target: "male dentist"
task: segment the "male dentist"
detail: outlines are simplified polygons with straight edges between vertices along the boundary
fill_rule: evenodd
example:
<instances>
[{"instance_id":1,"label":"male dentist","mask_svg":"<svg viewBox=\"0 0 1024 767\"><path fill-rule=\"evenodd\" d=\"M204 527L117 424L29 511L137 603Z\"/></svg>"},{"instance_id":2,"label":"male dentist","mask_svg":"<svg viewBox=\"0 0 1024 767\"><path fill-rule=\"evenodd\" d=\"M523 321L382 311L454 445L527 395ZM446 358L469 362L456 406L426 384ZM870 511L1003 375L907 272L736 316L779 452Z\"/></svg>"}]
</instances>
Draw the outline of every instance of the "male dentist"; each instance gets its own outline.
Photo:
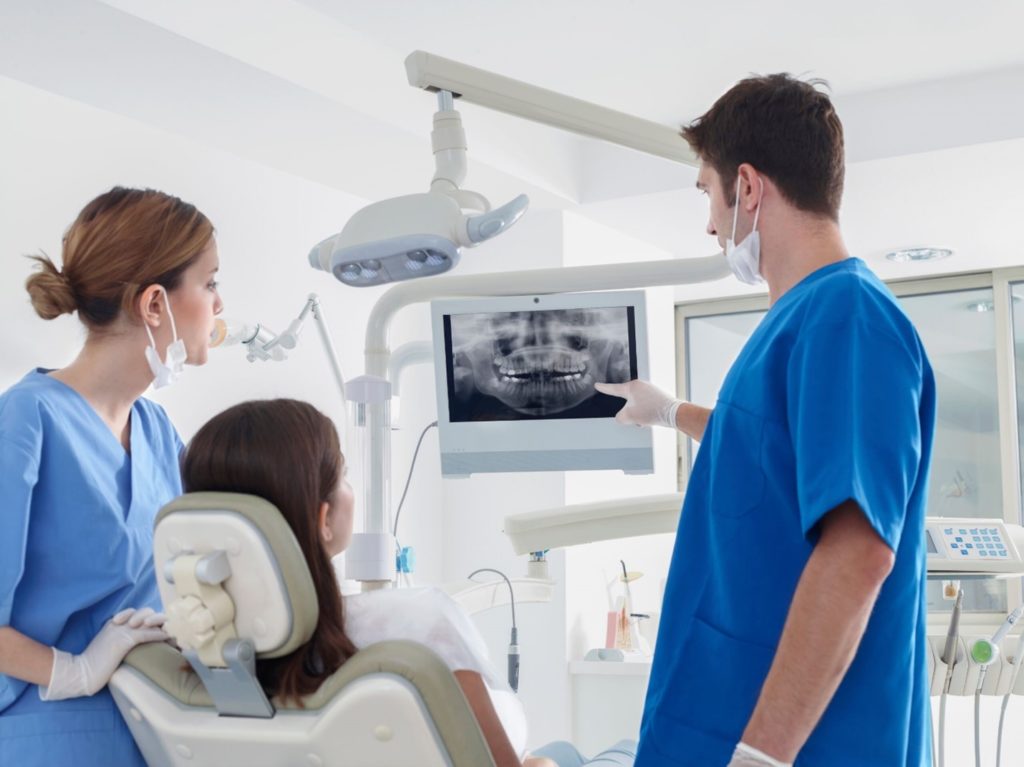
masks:
<instances>
[{"instance_id":1,"label":"male dentist","mask_svg":"<svg viewBox=\"0 0 1024 767\"><path fill-rule=\"evenodd\" d=\"M893 296L860 259L849 258L837 224L845 170L842 125L828 97L813 84L782 74L743 79L681 133L701 159L697 186L710 200L709 234L717 237L737 279L767 285L771 307L731 368L712 410L676 400L643 381L597 386L627 401L617 417L621 422L676 427L701 443L683 504L641 730L636 767L779 767L927 767L931 764L925 645L925 562L923 526L935 416L935 383L923 344Z\"/></svg>"}]
</instances>

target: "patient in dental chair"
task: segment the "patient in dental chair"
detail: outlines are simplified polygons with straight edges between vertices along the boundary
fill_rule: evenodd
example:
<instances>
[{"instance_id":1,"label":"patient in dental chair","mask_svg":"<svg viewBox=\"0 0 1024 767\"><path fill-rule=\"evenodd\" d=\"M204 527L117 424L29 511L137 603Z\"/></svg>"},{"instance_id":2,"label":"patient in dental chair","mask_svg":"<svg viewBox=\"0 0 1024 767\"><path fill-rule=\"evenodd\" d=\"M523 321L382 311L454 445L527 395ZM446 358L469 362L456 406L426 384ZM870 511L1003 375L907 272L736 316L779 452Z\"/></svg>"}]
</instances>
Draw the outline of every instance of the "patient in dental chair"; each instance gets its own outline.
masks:
<instances>
[{"instance_id":1,"label":"patient in dental chair","mask_svg":"<svg viewBox=\"0 0 1024 767\"><path fill-rule=\"evenodd\" d=\"M454 673L474 713L498 767L575 767L583 764L632 765L632 747L585 762L569 744L553 744L543 749L551 756L526 755L526 716L520 701L488 661L485 643L468 616L447 595L436 589L389 589L342 598L330 558L344 551L352 536L354 495L345 477L345 464L335 427L328 418L308 403L282 399L241 403L219 414L203 426L191 441L181 463L185 492L220 491L254 494L272 502L287 520L305 556L319 599L319 622L309 643L283 658L257 660L257 674L268 695L298 699L316 691L320 684L361 648L380 641L398 639L413 640L433 649Z\"/></svg>"}]
</instances>

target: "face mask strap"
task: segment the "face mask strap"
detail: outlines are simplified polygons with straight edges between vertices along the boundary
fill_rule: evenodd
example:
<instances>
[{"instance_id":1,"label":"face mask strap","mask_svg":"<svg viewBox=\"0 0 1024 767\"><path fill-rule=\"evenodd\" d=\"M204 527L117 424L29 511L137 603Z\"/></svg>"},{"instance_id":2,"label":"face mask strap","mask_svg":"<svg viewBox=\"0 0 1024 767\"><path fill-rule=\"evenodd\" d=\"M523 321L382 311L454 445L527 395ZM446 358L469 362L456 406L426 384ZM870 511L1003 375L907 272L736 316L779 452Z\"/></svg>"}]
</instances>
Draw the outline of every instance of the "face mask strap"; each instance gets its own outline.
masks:
<instances>
[{"instance_id":1,"label":"face mask strap","mask_svg":"<svg viewBox=\"0 0 1024 767\"><path fill-rule=\"evenodd\" d=\"M732 239L735 244L736 233L736 229L738 221L738 210L740 186L741 179L737 176L736 190L734 206L734 215L732 231Z\"/></svg>"},{"instance_id":2,"label":"face mask strap","mask_svg":"<svg viewBox=\"0 0 1024 767\"><path fill-rule=\"evenodd\" d=\"M169 297L165 289L161 285L161 292L165 299L165 302L167 306L168 314L172 328L172 344L176 343L178 339L176 331L176 325L169 303ZM156 352L155 338L151 329L145 321L143 324L154 352Z\"/></svg>"},{"instance_id":3,"label":"face mask strap","mask_svg":"<svg viewBox=\"0 0 1024 767\"><path fill-rule=\"evenodd\" d=\"M752 232L757 232L757 226L760 209L763 198L763 179L759 178L760 188L760 195L756 210L754 219L753 224Z\"/></svg>"},{"instance_id":4,"label":"face mask strap","mask_svg":"<svg viewBox=\"0 0 1024 767\"><path fill-rule=\"evenodd\" d=\"M143 324L149 338L150 344L155 351L156 346L155 343L155 339L151 330L147 323L145 321Z\"/></svg>"},{"instance_id":5,"label":"face mask strap","mask_svg":"<svg viewBox=\"0 0 1024 767\"><path fill-rule=\"evenodd\" d=\"M732 238L735 243L736 229L738 221L738 209L740 193L740 186L741 180L738 176L737 181L734 208L734 214ZM758 202L753 223L752 232L756 232L759 216L761 203L763 198L763 179L759 178L760 189L761 195Z\"/></svg>"},{"instance_id":6,"label":"face mask strap","mask_svg":"<svg viewBox=\"0 0 1024 767\"><path fill-rule=\"evenodd\" d=\"M169 296L166 290L161 285L161 291L164 297L172 329L172 337L173 335L172 343L177 342L178 338L176 330L176 325L171 308L170 307Z\"/></svg>"}]
</instances>

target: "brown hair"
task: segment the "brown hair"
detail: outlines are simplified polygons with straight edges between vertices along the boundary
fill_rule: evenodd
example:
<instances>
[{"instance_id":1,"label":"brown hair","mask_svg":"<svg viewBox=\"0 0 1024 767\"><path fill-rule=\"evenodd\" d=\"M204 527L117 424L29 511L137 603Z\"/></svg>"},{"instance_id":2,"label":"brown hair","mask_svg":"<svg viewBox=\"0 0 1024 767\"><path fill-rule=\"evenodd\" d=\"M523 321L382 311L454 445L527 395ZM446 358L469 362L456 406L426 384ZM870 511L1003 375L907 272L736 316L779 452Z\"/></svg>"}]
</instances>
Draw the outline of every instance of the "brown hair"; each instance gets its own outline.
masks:
<instances>
[{"instance_id":1,"label":"brown hair","mask_svg":"<svg viewBox=\"0 0 1024 767\"><path fill-rule=\"evenodd\" d=\"M815 86L828 84L822 80L801 81L785 73L747 78L739 82L717 100L710 110L682 129L681 134L698 156L720 175L728 204L732 206L738 166L747 162L772 179L786 198L799 209L837 219L843 188L845 167L842 125L829 97Z\"/></svg>"},{"instance_id":2,"label":"brown hair","mask_svg":"<svg viewBox=\"0 0 1024 767\"><path fill-rule=\"evenodd\" d=\"M62 271L45 255L29 256L39 264L39 269L25 281L33 306L40 317L48 320L77 310L82 321L90 328L101 328L113 322L122 310L131 312L133 303L143 289L153 284L161 284L169 293L179 285L184 271L196 261L213 236L214 230L209 220L193 206L173 196L158 191L115 187L86 205L65 234L62 247Z\"/></svg>"},{"instance_id":3,"label":"brown hair","mask_svg":"<svg viewBox=\"0 0 1024 767\"><path fill-rule=\"evenodd\" d=\"M190 442L182 462L182 475L185 492L222 491L255 494L277 506L293 531L310 570L317 595L319 610L317 625L309 642L284 657L257 660L257 676L268 695L297 700L316 691L322 682L357 651L344 629L344 607L331 561L320 540L317 515L321 503L330 499L340 484L344 464L337 433L331 421L311 404L288 399L243 402L222 412L203 425Z\"/></svg>"}]
</instances>

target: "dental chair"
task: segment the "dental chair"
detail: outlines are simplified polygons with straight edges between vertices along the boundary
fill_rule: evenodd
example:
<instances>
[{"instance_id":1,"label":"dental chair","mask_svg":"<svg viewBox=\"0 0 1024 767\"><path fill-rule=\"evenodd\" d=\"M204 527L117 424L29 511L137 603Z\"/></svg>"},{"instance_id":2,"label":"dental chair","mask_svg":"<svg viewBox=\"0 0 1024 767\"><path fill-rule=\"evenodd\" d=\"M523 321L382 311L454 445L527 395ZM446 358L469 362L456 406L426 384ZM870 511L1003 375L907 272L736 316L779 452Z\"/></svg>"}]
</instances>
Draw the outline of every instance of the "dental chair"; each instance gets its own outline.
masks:
<instances>
[{"instance_id":1,"label":"dental chair","mask_svg":"<svg viewBox=\"0 0 1024 767\"><path fill-rule=\"evenodd\" d=\"M150 767L198 765L392 767L495 767L483 735L454 675L429 648L406 641L382 642L358 652L299 705L266 697L255 676L255 659L285 656L311 638L319 612L312 579L296 539L278 509L260 497L227 493L195 493L182 496L163 508L157 516L154 537L154 565L168 622L166 628L183 650L162 643L137 646L110 680L110 690L143 755Z\"/></svg>"}]
</instances>

